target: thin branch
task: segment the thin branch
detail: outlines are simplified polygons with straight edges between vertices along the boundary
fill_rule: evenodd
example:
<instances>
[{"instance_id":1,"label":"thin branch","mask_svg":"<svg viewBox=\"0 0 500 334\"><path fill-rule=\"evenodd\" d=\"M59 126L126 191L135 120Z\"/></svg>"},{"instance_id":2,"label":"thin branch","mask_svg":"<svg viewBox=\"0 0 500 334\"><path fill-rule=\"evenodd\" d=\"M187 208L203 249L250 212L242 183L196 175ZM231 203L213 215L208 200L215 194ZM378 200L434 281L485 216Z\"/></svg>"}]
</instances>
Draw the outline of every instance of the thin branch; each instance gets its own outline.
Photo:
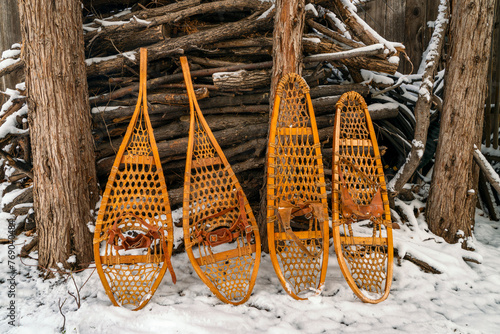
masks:
<instances>
[{"instance_id":1,"label":"thin branch","mask_svg":"<svg viewBox=\"0 0 500 334\"><path fill-rule=\"evenodd\" d=\"M69 291L68 290L68 294L74 298L77 305L78 310L79 309L81 305L81 297L80 292L89 280L90 278L94 273L96 269L95 267L94 270L92 272L85 281L78 289L78 287L74 278L73 273L74 272L70 272L70 276L72 280L75 287L76 293L76 295L73 293Z\"/></svg>"},{"instance_id":2,"label":"thin branch","mask_svg":"<svg viewBox=\"0 0 500 334\"><path fill-rule=\"evenodd\" d=\"M65 329L66 318L62 311L62 307L63 307L67 299L64 300L62 304L61 303L61 299L59 298L58 304L60 313L63 317L63 324L61 328L61 331L64 331Z\"/></svg>"},{"instance_id":3,"label":"thin branch","mask_svg":"<svg viewBox=\"0 0 500 334\"><path fill-rule=\"evenodd\" d=\"M76 293L76 295L70 291L68 289L68 294L74 298L77 305L77 309L81 308L80 307L81 298L80 295L80 290L79 290L73 275L70 272L70 276L72 280L75 287Z\"/></svg>"}]
</instances>

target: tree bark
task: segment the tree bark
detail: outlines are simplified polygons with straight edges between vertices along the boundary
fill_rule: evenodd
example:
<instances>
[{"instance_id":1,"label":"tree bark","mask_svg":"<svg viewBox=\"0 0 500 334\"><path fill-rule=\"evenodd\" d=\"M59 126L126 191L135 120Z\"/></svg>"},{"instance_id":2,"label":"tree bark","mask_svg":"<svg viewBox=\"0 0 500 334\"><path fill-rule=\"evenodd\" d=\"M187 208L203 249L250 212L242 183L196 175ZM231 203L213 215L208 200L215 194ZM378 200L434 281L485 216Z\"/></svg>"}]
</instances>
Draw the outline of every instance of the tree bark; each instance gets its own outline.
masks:
<instances>
[{"instance_id":1,"label":"tree bark","mask_svg":"<svg viewBox=\"0 0 500 334\"><path fill-rule=\"evenodd\" d=\"M294 72L300 75L302 71L301 65L302 59L302 36L304 28L305 16L305 0L276 0L275 4L276 10L274 22L273 41L273 68L271 81L269 105L271 109L273 108L275 92L279 81L283 76L289 73ZM260 231L262 251L268 252L267 233L267 165L264 175L264 181L261 190L260 210L257 216ZM269 124L272 116L270 111L269 116Z\"/></svg>"},{"instance_id":2,"label":"tree bark","mask_svg":"<svg viewBox=\"0 0 500 334\"><path fill-rule=\"evenodd\" d=\"M302 59L302 36L304 28L305 10L305 0L276 0L276 10L273 34L273 69L271 82L270 105L270 109L273 106L275 91L279 81L282 77L288 73L294 72L301 75L302 69L301 65Z\"/></svg>"},{"instance_id":3,"label":"tree bark","mask_svg":"<svg viewBox=\"0 0 500 334\"><path fill-rule=\"evenodd\" d=\"M94 208L98 194L95 171L94 147L91 132L91 120L84 58L81 5L80 1L70 0L19 0L19 7L21 16L23 40L25 44L26 80L29 110L29 120L34 169L34 205L37 230L39 237L39 266L46 268L58 268L59 262L66 268L71 267L68 258L72 255L76 255L76 264L89 264L92 260L92 236L86 224L93 220L91 212Z\"/></svg>"},{"instance_id":4,"label":"tree bark","mask_svg":"<svg viewBox=\"0 0 500 334\"><path fill-rule=\"evenodd\" d=\"M483 122L487 72L493 22L494 0L485 0L469 1L457 0L452 3L453 10L450 29L450 58L447 64L443 111L441 117L440 133L426 215L430 230L450 243L465 241L472 235L477 191L478 167L473 165L473 144L480 145L481 133ZM461 246L467 248L466 241Z\"/></svg>"}]
</instances>

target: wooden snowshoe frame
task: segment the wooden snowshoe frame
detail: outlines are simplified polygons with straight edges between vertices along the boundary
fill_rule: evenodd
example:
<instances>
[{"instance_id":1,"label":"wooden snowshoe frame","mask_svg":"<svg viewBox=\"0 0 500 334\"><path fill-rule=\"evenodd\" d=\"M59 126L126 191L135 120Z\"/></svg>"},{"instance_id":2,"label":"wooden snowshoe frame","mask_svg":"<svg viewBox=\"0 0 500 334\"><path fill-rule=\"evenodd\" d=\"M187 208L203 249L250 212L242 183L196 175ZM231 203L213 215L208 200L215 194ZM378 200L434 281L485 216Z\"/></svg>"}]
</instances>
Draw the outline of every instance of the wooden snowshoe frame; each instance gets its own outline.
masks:
<instances>
[{"instance_id":1,"label":"wooden snowshoe frame","mask_svg":"<svg viewBox=\"0 0 500 334\"><path fill-rule=\"evenodd\" d=\"M333 151L333 192L332 201L334 246L342 272L350 287L361 300L368 303L378 303L386 299L389 293L392 280L393 266L393 246L391 218L383 168L372 122L367 106L362 96L355 92L349 92L342 95L336 105Z\"/></svg>"},{"instance_id":2,"label":"wooden snowshoe frame","mask_svg":"<svg viewBox=\"0 0 500 334\"><path fill-rule=\"evenodd\" d=\"M261 256L261 243L257 225L252 210L232 169L203 116L194 93L187 57L180 57L190 104L190 125L184 185L183 210L183 226L185 247L191 262L198 275L216 296L223 301L235 305L241 304L248 300L255 284Z\"/></svg>"},{"instance_id":3,"label":"wooden snowshoe frame","mask_svg":"<svg viewBox=\"0 0 500 334\"><path fill-rule=\"evenodd\" d=\"M175 284L175 275L170 262L173 243L173 228L170 205L162 168L147 109L147 49L140 49L140 87L137 105L118 152L109 176L99 211L94 234L94 254L96 266L107 295L115 306L130 305L136 310L143 308L154 294L168 267Z\"/></svg>"},{"instance_id":4,"label":"wooden snowshoe frame","mask_svg":"<svg viewBox=\"0 0 500 334\"><path fill-rule=\"evenodd\" d=\"M276 91L269 136L267 167L267 228L269 249L273 266L284 289L295 299L308 299L303 296L310 291L320 292L323 286L327 270L329 239L328 208L321 151L316 122L308 87L303 78L293 72L281 79Z\"/></svg>"}]
</instances>

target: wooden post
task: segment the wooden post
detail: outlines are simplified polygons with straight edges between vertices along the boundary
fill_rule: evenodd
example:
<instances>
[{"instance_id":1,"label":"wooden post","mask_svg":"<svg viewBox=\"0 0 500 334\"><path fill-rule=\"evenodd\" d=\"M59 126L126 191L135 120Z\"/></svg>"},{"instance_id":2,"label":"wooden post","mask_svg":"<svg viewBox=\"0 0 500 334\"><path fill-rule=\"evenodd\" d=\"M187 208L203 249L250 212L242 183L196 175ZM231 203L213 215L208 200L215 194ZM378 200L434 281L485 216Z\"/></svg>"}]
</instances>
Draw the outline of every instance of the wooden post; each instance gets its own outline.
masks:
<instances>
[{"instance_id":1,"label":"wooden post","mask_svg":"<svg viewBox=\"0 0 500 334\"><path fill-rule=\"evenodd\" d=\"M274 102L275 91L279 81L285 74L293 72L301 74L302 48L302 37L305 21L305 0L276 0L276 9L273 36L273 70L271 80L270 105L270 110L272 110ZM261 197L260 208L258 216L258 222L260 231L262 250L268 253L267 232L267 205L266 201L267 175L267 166L264 178L263 186L261 190ZM272 116L270 111L270 121Z\"/></svg>"}]
</instances>

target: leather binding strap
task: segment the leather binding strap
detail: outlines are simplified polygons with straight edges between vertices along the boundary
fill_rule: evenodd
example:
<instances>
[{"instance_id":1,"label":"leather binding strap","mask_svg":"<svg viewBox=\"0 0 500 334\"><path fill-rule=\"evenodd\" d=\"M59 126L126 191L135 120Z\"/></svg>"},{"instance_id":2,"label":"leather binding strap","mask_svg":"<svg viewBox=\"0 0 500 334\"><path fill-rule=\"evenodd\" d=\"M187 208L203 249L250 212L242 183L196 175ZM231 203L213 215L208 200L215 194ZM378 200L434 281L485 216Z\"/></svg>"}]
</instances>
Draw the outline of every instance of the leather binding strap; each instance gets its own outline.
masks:
<instances>
[{"instance_id":1,"label":"leather binding strap","mask_svg":"<svg viewBox=\"0 0 500 334\"><path fill-rule=\"evenodd\" d=\"M313 216L317 218L320 226L322 237L324 237L323 225L324 219L323 203L298 203L296 206L284 201L280 201L280 205L276 210L276 215L287 236L296 243L296 244L309 258L315 258L321 255L324 251L320 250L315 253L311 253L303 243L292 230L290 226L290 222L294 217L305 216L306 220L312 218Z\"/></svg>"},{"instance_id":2,"label":"leather binding strap","mask_svg":"<svg viewBox=\"0 0 500 334\"><path fill-rule=\"evenodd\" d=\"M107 243L112 246L116 250L124 250L148 248L150 247L154 240L160 240L161 245L167 267L171 275L172 280L175 285L176 282L176 276L171 263L170 257L168 254L168 247L165 239L161 237L163 230L161 227L156 227L146 223L143 219L132 213L128 212L124 212L117 217L109 231L109 237ZM134 218L135 221L146 227L148 230L146 234L139 234L134 237L125 237L118 226L118 222L119 222L130 216ZM118 245L118 240L121 240L121 245Z\"/></svg>"},{"instance_id":3,"label":"leather binding strap","mask_svg":"<svg viewBox=\"0 0 500 334\"><path fill-rule=\"evenodd\" d=\"M377 184L369 179L363 172L348 160L342 157L340 160L351 166L356 173L356 176L367 180L372 186L377 187L377 191L369 204L365 205L357 204L350 195L341 169L339 165L339 176L341 183L341 204L342 216L351 222L360 220L369 219L373 217L378 218L384 214L384 207L381 192L381 187Z\"/></svg>"},{"instance_id":4,"label":"leather binding strap","mask_svg":"<svg viewBox=\"0 0 500 334\"><path fill-rule=\"evenodd\" d=\"M222 244L231 242L239 237L245 231L247 242L250 244L253 233L252 227L248 221L244 204L243 194L240 190L237 192L238 206L229 207L215 214L200 219L195 226L199 226L204 221L214 219L234 210L239 206L239 215L237 219L230 227L220 227L209 232L202 230L196 231L197 238L195 242L198 243L203 243L208 246L214 247Z\"/></svg>"}]
</instances>

